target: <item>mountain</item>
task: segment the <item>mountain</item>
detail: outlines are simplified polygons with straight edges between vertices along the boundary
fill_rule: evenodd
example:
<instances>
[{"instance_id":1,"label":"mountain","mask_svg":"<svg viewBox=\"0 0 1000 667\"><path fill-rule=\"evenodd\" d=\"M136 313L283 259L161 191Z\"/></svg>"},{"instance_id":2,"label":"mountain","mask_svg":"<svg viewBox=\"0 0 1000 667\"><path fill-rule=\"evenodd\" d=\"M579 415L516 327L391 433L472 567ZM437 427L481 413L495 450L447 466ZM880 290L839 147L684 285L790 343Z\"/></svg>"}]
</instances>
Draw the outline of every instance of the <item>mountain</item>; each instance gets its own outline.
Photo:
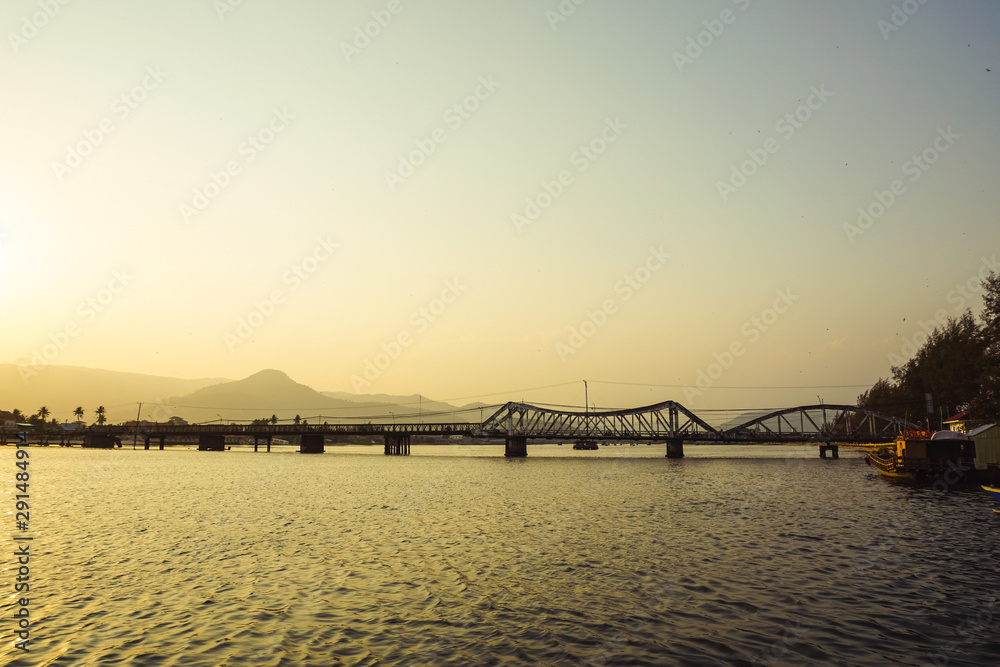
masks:
<instances>
[{"instance_id":1,"label":"mountain","mask_svg":"<svg viewBox=\"0 0 1000 667\"><path fill-rule=\"evenodd\" d=\"M459 412L455 406L418 396L360 395L337 392L318 392L307 386L296 382L283 372L271 369L262 371L243 379L205 387L186 395L170 398L177 414L192 422L203 422L227 419L242 421L277 416L279 420L289 420L297 416L312 422L361 421L387 421L391 420L432 422L477 421L479 417L478 406L467 406L468 412Z\"/></svg>"},{"instance_id":2,"label":"mountain","mask_svg":"<svg viewBox=\"0 0 1000 667\"><path fill-rule=\"evenodd\" d=\"M297 410L321 409L332 405L331 399L305 385L295 382L283 372L276 370L264 370L241 380L231 381L202 388L186 395L174 399L194 406L212 408L259 410L292 409Z\"/></svg>"},{"instance_id":3,"label":"mountain","mask_svg":"<svg viewBox=\"0 0 1000 667\"><path fill-rule=\"evenodd\" d=\"M220 378L184 379L70 366L47 365L43 366L23 366L11 364L0 364L0 409L19 409L26 414L32 414L43 406L49 407L51 418L70 422L75 419L72 413L77 406L82 406L86 412L85 420L93 421L95 408L102 404L106 408L108 420L114 422L135 418L140 401L146 403L142 413L147 417L151 404L164 403L167 396L188 393L225 380Z\"/></svg>"},{"instance_id":4,"label":"mountain","mask_svg":"<svg viewBox=\"0 0 1000 667\"><path fill-rule=\"evenodd\" d=\"M477 403L461 408L420 396L360 395L341 392L319 392L292 379L280 370L267 369L237 381L217 378L182 379L68 366L49 366L29 367L8 364L0 366L0 410L20 409L24 414L33 414L42 406L48 407L53 418L63 421L74 421L72 411L79 405L86 410L86 422L94 422L94 409L103 404L109 424L135 419L142 401L141 417L162 422L176 415L194 423L220 420L247 421L276 415L281 420L291 420L297 415L312 422L345 420L384 421L390 420L435 422L476 421L493 413L493 409Z\"/></svg>"},{"instance_id":5,"label":"mountain","mask_svg":"<svg viewBox=\"0 0 1000 667\"><path fill-rule=\"evenodd\" d=\"M433 415L437 413L453 413L457 410L468 410L470 414L468 418L474 421L478 420L478 412L473 419L471 413L481 408L493 408L486 412L486 417L495 410L495 405L478 402L459 407L443 402L433 400L418 394L405 396L401 395L373 394L353 394L346 392L322 392L325 396L341 400L350 401L360 406L380 407L391 406L397 414L412 414ZM450 421L448 418L441 421ZM464 421L466 417L459 419Z\"/></svg>"}]
</instances>

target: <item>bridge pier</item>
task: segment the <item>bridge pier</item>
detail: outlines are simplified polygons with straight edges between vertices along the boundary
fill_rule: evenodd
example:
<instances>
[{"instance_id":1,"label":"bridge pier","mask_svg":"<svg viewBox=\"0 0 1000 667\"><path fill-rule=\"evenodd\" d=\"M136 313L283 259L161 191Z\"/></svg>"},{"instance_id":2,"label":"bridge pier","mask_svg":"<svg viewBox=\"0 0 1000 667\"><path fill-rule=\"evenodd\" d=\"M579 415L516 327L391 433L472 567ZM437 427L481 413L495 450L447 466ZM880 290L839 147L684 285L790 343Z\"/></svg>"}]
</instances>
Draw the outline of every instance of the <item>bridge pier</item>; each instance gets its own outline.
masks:
<instances>
[{"instance_id":1,"label":"bridge pier","mask_svg":"<svg viewBox=\"0 0 1000 667\"><path fill-rule=\"evenodd\" d=\"M217 434L203 434L205 433L199 435L199 451L225 451L225 435Z\"/></svg>"},{"instance_id":2,"label":"bridge pier","mask_svg":"<svg viewBox=\"0 0 1000 667\"><path fill-rule=\"evenodd\" d=\"M82 446L85 448L97 448L110 449L114 448L116 439L114 435L96 434L85 434Z\"/></svg>"},{"instance_id":3,"label":"bridge pier","mask_svg":"<svg viewBox=\"0 0 1000 667\"><path fill-rule=\"evenodd\" d=\"M666 441L666 458L674 459L684 458L683 443L683 439L672 439Z\"/></svg>"},{"instance_id":4,"label":"bridge pier","mask_svg":"<svg viewBox=\"0 0 1000 667\"><path fill-rule=\"evenodd\" d=\"M144 436L144 450L150 450L151 441L155 439L158 441L158 448L160 451L164 450L166 437L165 435L154 435L150 436Z\"/></svg>"},{"instance_id":5,"label":"bridge pier","mask_svg":"<svg viewBox=\"0 0 1000 667\"><path fill-rule=\"evenodd\" d=\"M833 459L839 459L839 445L833 444L821 444L819 447L820 458L826 459L827 451L830 451Z\"/></svg>"},{"instance_id":6,"label":"bridge pier","mask_svg":"<svg viewBox=\"0 0 1000 667\"><path fill-rule=\"evenodd\" d=\"M527 443L527 438L522 436L511 436L505 438L505 457L527 457L527 451L526 447Z\"/></svg>"},{"instance_id":7,"label":"bridge pier","mask_svg":"<svg viewBox=\"0 0 1000 667\"><path fill-rule=\"evenodd\" d=\"M388 456L406 456L410 455L410 434L405 434L387 433L384 435L385 447L384 453Z\"/></svg>"},{"instance_id":8,"label":"bridge pier","mask_svg":"<svg viewBox=\"0 0 1000 667\"><path fill-rule=\"evenodd\" d=\"M303 434L301 437L299 452L307 454L321 454L325 452L325 443L323 434L317 434L312 433L308 434Z\"/></svg>"}]
</instances>

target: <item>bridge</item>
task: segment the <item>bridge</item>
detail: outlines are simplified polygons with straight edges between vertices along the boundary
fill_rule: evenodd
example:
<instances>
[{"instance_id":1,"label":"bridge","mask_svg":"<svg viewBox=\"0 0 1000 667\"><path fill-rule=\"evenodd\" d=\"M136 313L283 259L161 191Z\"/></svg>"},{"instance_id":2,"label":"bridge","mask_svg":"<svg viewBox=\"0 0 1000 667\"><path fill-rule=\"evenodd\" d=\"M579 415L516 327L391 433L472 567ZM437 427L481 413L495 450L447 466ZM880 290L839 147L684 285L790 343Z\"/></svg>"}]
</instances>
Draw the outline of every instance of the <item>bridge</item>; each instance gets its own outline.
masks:
<instances>
[{"instance_id":1,"label":"bridge","mask_svg":"<svg viewBox=\"0 0 1000 667\"><path fill-rule=\"evenodd\" d=\"M714 426L677 402L667 401L644 407L615 410L560 410L519 402L508 402L483 422L425 423L261 424L133 425L92 426L85 432L85 447L112 447L124 437L142 437L147 450L154 439L162 450L168 437L197 438L200 451L224 451L226 436L242 436L253 439L255 452L263 444L269 452L274 437L299 437L301 453L324 453L326 437L357 435L383 437L386 455L409 455L411 436L459 436L503 440L507 457L526 457L528 440L571 440L588 449L595 449L598 441L629 442L665 442L667 458L683 458L683 442L731 444L819 442L821 458L829 451L837 458L838 444L892 442L901 431L920 429L916 424L888 415L855 406L831 404L804 405L770 412L728 427Z\"/></svg>"}]
</instances>

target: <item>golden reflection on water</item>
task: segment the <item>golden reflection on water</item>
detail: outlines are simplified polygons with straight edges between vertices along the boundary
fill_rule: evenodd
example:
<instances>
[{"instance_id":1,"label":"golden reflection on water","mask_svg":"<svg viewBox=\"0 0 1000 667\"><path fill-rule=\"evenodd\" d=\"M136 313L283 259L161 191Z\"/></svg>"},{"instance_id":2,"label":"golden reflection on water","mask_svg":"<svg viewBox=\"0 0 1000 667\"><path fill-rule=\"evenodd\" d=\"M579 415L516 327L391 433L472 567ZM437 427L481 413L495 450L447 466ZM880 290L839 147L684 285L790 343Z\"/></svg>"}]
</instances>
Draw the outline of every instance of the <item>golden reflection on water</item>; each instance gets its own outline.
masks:
<instances>
[{"instance_id":1,"label":"golden reflection on water","mask_svg":"<svg viewBox=\"0 0 1000 667\"><path fill-rule=\"evenodd\" d=\"M597 452L574 452L569 446L531 446L528 460L503 459L500 448L414 447L412 457L381 457L381 448L349 447L310 457L293 453L32 449L34 550L31 661L18 658L6 641L0 658L13 664L147 665L666 664L681 662L871 664L884 654L911 656L918 665L955 637L960 620L998 590L997 535L987 500L972 494L938 494L887 485L847 451L839 461L821 461L810 447L746 448L688 447L685 460L665 460L661 446L605 448ZM990 634L956 648L972 662L997 648ZM894 525L895 537L886 539L885 525Z\"/></svg>"}]
</instances>

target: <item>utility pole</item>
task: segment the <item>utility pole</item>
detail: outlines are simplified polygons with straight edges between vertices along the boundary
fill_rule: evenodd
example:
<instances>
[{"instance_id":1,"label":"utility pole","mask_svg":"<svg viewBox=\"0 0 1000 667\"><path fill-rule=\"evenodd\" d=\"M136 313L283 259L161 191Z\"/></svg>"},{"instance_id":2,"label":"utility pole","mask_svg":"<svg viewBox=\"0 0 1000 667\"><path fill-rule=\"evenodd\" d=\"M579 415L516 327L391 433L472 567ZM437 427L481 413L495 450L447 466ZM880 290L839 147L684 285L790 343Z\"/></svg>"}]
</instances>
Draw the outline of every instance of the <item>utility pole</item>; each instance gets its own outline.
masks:
<instances>
[{"instance_id":1,"label":"utility pole","mask_svg":"<svg viewBox=\"0 0 1000 667\"><path fill-rule=\"evenodd\" d=\"M138 426L141 413L142 402L138 402L138 407L133 440L133 451L136 447Z\"/></svg>"},{"instance_id":2,"label":"utility pole","mask_svg":"<svg viewBox=\"0 0 1000 667\"><path fill-rule=\"evenodd\" d=\"M589 435L589 395L587 382L585 379L583 382L585 386L585 413L586 435Z\"/></svg>"}]
</instances>

